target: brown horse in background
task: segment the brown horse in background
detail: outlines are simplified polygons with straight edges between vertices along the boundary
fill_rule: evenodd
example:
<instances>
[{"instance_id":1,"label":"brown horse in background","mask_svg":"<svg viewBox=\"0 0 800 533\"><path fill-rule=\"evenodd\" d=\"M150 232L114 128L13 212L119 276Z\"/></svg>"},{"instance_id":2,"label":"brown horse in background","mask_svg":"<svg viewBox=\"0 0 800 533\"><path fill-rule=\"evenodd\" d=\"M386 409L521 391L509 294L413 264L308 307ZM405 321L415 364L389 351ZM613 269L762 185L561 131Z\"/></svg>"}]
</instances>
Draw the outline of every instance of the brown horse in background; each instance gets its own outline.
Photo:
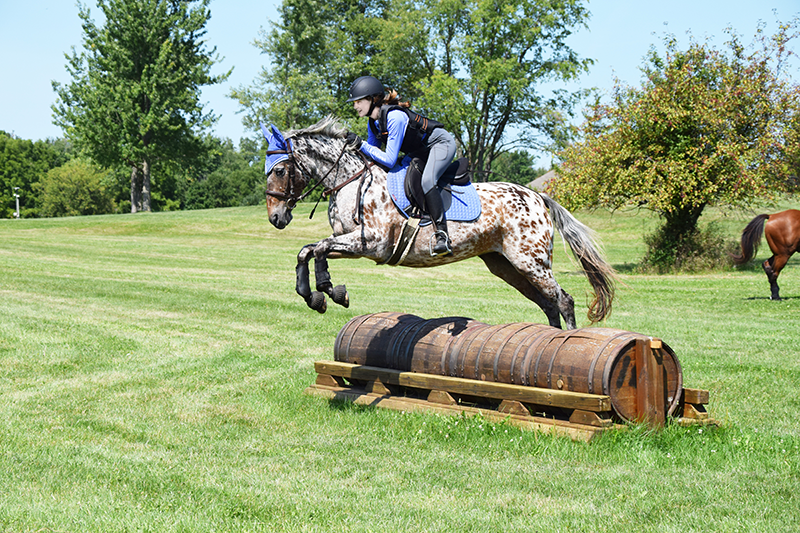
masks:
<instances>
[{"instance_id":1,"label":"brown horse in background","mask_svg":"<svg viewBox=\"0 0 800 533\"><path fill-rule=\"evenodd\" d=\"M752 219L743 231L741 242L741 255L732 255L735 264L740 265L750 261L756 255L763 231L773 255L761 264L770 282L772 300L780 300L779 289L776 281L779 274L790 258L800 247L800 210L791 209L775 214L761 214Z\"/></svg>"}]
</instances>

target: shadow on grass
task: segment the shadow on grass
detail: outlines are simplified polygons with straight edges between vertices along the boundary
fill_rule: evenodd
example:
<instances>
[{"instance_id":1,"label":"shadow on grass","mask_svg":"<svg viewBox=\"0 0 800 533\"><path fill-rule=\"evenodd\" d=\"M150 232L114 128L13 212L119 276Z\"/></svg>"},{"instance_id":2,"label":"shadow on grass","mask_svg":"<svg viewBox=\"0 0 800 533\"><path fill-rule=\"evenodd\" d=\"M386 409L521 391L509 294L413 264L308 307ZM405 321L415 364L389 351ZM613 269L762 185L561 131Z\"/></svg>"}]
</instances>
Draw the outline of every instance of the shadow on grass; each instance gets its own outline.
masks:
<instances>
[{"instance_id":1,"label":"shadow on grass","mask_svg":"<svg viewBox=\"0 0 800 533\"><path fill-rule=\"evenodd\" d=\"M373 405L357 404L350 399L342 398L334 398L329 400L329 406L331 409L343 412L367 412L374 411L378 408Z\"/></svg>"},{"instance_id":2,"label":"shadow on grass","mask_svg":"<svg viewBox=\"0 0 800 533\"><path fill-rule=\"evenodd\" d=\"M617 273L630 274L636 273L636 270L639 265L638 263L623 263L621 264L613 264L612 266Z\"/></svg>"},{"instance_id":3,"label":"shadow on grass","mask_svg":"<svg viewBox=\"0 0 800 533\"><path fill-rule=\"evenodd\" d=\"M760 300L771 300L771 298L767 296L759 297L761 296L755 296L757 297L751 297L745 298L743 299L747 301ZM780 302L780 301L800 299L800 296L782 296L780 300L773 300L776 302Z\"/></svg>"}]
</instances>

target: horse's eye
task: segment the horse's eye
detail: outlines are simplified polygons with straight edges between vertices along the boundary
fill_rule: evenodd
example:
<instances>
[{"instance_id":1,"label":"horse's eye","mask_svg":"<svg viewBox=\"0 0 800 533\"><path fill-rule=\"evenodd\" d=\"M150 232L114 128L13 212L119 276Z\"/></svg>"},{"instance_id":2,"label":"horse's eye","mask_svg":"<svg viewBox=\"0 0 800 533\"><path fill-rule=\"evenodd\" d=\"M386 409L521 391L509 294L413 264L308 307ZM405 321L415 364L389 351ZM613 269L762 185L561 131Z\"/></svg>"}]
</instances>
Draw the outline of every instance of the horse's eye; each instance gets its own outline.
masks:
<instances>
[{"instance_id":1,"label":"horse's eye","mask_svg":"<svg viewBox=\"0 0 800 533\"><path fill-rule=\"evenodd\" d=\"M282 178L285 174L285 168L281 167L277 168L275 170L276 177Z\"/></svg>"}]
</instances>

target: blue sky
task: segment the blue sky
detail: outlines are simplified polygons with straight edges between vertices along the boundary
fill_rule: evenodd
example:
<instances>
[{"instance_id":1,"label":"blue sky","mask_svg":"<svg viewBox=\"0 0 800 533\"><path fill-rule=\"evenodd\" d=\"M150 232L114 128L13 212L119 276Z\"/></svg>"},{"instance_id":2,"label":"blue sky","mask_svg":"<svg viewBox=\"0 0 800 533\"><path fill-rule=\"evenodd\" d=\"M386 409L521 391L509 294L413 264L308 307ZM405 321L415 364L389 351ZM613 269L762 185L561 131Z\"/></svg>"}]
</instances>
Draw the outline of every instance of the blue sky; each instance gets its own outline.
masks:
<instances>
[{"instance_id":1,"label":"blue sky","mask_svg":"<svg viewBox=\"0 0 800 533\"><path fill-rule=\"evenodd\" d=\"M719 47L725 42L724 28L731 26L749 43L760 20L764 22L768 33L773 34L777 27L776 20L786 22L800 14L800 3L796 0L673 0L669 1L627 0L592 0L587 3L591 16L588 29L581 29L571 37L570 45L582 57L592 58L596 61L589 74L582 78L578 85L610 90L615 76L631 85L639 85L639 69L650 46L660 44L665 33L672 33L685 45L688 31L698 40L709 38ZM61 137L62 131L53 124L50 107L56 99L50 81L69 82L64 55L73 46L80 48L82 35L77 5L70 0L42 0L31 2L0 0L0 118L0 129L30 140ZM234 67L234 72L225 84L203 90L203 102L221 118L214 131L217 136L231 138L235 143L242 137L259 135L243 128L238 104L227 96L231 88L251 85L267 60L252 43L262 28L269 29L281 0L211 0L212 17L207 26L208 48L215 47L223 61L215 67L214 74ZM93 0L85 0L95 17L100 15ZM800 78L799 61L794 61L795 79ZM794 42L791 48L800 54L800 43Z\"/></svg>"}]
</instances>

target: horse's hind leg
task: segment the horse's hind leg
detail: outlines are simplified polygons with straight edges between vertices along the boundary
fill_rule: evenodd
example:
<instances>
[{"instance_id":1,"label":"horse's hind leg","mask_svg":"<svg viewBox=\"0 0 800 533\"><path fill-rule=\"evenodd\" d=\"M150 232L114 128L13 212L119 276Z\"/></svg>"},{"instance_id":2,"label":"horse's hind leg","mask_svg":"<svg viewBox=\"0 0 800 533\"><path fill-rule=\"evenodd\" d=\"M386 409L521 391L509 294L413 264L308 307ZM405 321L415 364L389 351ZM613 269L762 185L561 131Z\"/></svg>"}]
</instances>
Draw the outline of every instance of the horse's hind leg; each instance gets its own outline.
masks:
<instances>
[{"instance_id":1,"label":"horse's hind leg","mask_svg":"<svg viewBox=\"0 0 800 533\"><path fill-rule=\"evenodd\" d=\"M762 266L769 280L772 300L781 300L779 293L779 287L777 283L777 277L782 269L788 261L790 255L780 254L775 254L763 263Z\"/></svg>"},{"instance_id":2,"label":"horse's hind leg","mask_svg":"<svg viewBox=\"0 0 800 533\"><path fill-rule=\"evenodd\" d=\"M480 256L491 273L502 279L540 307L548 318L549 325L561 329L560 314L564 314L566 324L568 329L575 329L574 310L574 305L570 296L558 287L565 309L565 315L560 309L561 305L548 298L520 272L513 266L507 258L498 253L492 252Z\"/></svg>"}]
</instances>

